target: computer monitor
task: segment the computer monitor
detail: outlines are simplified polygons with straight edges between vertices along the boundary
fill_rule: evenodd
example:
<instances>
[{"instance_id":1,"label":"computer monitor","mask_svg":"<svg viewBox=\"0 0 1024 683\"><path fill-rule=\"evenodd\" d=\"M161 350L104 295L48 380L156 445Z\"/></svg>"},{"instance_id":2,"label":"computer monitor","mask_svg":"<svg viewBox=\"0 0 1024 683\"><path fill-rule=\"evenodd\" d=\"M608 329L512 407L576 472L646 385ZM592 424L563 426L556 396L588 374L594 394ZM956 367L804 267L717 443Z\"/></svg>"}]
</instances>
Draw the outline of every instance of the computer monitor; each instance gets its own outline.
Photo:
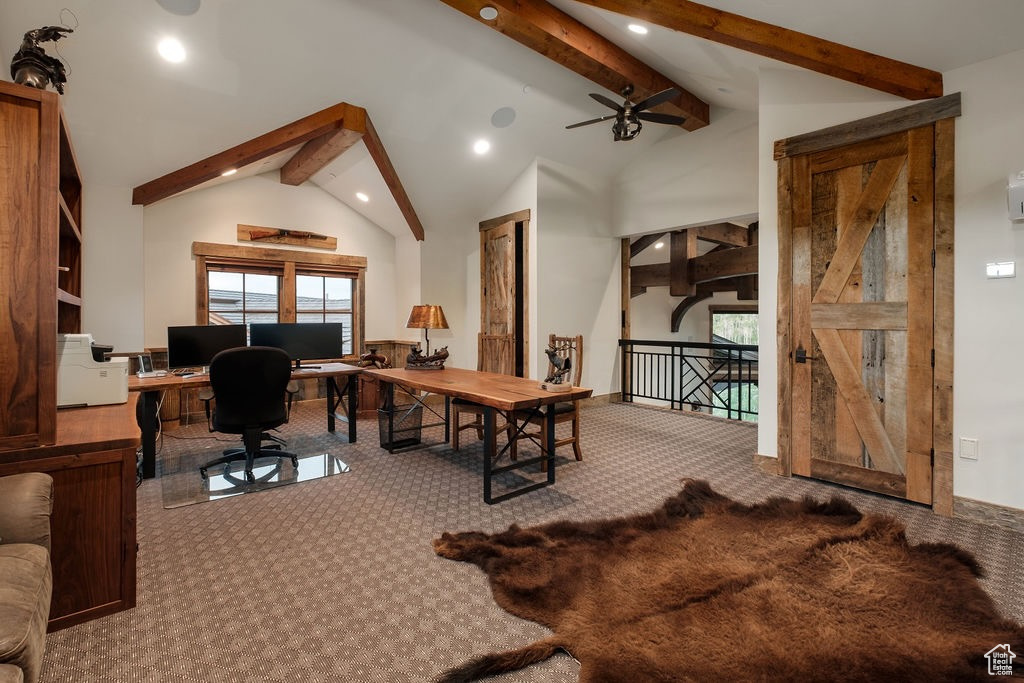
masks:
<instances>
[{"instance_id":1,"label":"computer monitor","mask_svg":"<svg viewBox=\"0 0 1024 683\"><path fill-rule=\"evenodd\" d=\"M301 361L340 358L343 354L343 323L252 323L250 327L250 345L275 347L283 349L295 363L295 367L301 367Z\"/></svg>"},{"instance_id":2,"label":"computer monitor","mask_svg":"<svg viewBox=\"0 0 1024 683\"><path fill-rule=\"evenodd\" d=\"M208 366L213 357L222 350L246 346L246 325L209 325L205 326L176 326L168 327L168 368L190 368Z\"/></svg>"}]
</instances>

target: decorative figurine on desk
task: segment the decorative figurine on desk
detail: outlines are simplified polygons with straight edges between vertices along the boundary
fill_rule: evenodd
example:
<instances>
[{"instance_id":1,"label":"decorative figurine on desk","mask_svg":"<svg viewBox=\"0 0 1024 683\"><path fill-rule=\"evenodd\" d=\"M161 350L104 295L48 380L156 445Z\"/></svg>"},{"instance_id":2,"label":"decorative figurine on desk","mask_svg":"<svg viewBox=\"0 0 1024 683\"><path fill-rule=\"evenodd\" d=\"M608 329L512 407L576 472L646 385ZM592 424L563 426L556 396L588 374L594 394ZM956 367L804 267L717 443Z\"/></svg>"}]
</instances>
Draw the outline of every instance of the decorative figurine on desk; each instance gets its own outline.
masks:
<instances>
[{"instance_id":1,"label":"decorative figurine on desk","mask_svg":"<svg viewBox=\"0 0 1024 683\"><path fill-rule=\"evenodd\" d=\"M381 354L377 354L377 349L371 348L368 353L365 353L360 356L358 364L359 367L373 367L382 369L387 368L391 368L392 366L387 356Z\"/></svg>"},{"instance_id":2,"label":"decorative figurine on desk","mask_svg":"<svg viewBox=\"0 0 1024 683\"><path fill-rule=\"evenodd\" d=\"M447 346L443 347L432 355L424 356L418 345L412 349L408 355L406 361L406 369L415 370L437 370L444 369L444 363L448 356Z\"/></svg>"},{"instance_id":3,"label":"decorative figurine on desk","mask_svg":"<svg viewBox=\"0 0 1024 683\"><path fill-rule=\"evenodd\" d=\"M57 92L63 94L63 85L66 81L64 65L59 59L47 55L38 43L60 40L65 34L73 32L73 29L60 26L45 26L26 32L23 37L23 42L11 62L11 75L16 83L44 90L51 82Z\"/></svg>"}]
</instances>

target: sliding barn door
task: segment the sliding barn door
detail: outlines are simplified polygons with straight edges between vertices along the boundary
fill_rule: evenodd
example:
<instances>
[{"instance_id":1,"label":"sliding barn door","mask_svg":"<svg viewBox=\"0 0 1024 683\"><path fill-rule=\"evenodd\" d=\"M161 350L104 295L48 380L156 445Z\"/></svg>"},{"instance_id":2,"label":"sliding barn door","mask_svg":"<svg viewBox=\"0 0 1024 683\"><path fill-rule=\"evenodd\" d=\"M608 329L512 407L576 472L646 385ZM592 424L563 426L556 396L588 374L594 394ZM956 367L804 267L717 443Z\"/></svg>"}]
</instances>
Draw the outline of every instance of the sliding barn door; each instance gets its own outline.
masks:
<instances>
[{"instance_id":1,"label":"sliding barn door","mask_svg":"<svg viewBox=\"0 0 1024 683\"><path fill-rule=\"evenodd\" d=\"M792 473L840 483L924 503L951 506L951 439L952 311L952 118L925 124L872 138L862 133L860 141L845 145L834 131L817 141L795 138L777 143L776 157L780 159L780 312L780 457ZM934 486L936 434L942 444L941 486ZM936 248L941 252L942 282L936 279ZM936 371L936 348L942 362Z\"/></svg>"}]
</instances>

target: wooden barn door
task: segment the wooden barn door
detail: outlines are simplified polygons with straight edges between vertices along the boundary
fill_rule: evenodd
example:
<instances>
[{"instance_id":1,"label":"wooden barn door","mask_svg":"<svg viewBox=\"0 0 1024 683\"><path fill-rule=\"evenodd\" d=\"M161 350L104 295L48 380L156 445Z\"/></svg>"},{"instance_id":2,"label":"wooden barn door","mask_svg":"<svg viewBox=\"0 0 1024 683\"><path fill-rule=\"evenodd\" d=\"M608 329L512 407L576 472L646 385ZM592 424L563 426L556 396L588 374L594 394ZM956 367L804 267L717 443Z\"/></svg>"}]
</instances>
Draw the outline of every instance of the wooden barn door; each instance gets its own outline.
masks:
<instances>
[{"instance_id":1,"label":"wooden barn door","mask_svg":"<svg viewBox=\"0 0 1024 683\"><path fill-rule=\"evenodd\" d=\"M936 412L935 348L951 348L951 336L944 325L936 325L936 210L936 123L929 124L859 142L792 156L788 164L790 188L787 211L789 277L787 297L789 326L786 353L791 418L790 459L792 473L836 482L932 505ZM944 233L937 238L946 246Z\"/></svg>"},{"instance_id":2,"label":"wooden barn door","mask_svg":"<svg viewBox=\"0 0 1024 683\"><path fill-rule=\"evenodd\" d=\"M518 376L527 375L526 329L526 240L529 210L480 223L481 286L481 318L478 369Z\"/></svg>"}]
</instances>

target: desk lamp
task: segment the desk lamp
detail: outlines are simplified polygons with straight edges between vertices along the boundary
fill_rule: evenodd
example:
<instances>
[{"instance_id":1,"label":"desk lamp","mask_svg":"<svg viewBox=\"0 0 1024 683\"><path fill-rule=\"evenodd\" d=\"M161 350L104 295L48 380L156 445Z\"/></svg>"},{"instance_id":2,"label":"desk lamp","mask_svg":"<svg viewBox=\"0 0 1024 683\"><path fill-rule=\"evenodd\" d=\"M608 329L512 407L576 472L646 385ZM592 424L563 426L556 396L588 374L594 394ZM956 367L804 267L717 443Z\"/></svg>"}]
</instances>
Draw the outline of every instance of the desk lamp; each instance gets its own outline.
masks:
<instances>
[{"instance_id":1,"label":"desk lamp","mask_svg":"<svg viewBox=\"0 0 1024 683\"><path fill-rule=\"evenodd\" d=\"M407 328L423 329L426 346L426 355L430 356L429 335L429 329L448 329L449 327L441 306L437 305L415 305L412 309L407 324Z\"/></svg>"}]
</instances>

